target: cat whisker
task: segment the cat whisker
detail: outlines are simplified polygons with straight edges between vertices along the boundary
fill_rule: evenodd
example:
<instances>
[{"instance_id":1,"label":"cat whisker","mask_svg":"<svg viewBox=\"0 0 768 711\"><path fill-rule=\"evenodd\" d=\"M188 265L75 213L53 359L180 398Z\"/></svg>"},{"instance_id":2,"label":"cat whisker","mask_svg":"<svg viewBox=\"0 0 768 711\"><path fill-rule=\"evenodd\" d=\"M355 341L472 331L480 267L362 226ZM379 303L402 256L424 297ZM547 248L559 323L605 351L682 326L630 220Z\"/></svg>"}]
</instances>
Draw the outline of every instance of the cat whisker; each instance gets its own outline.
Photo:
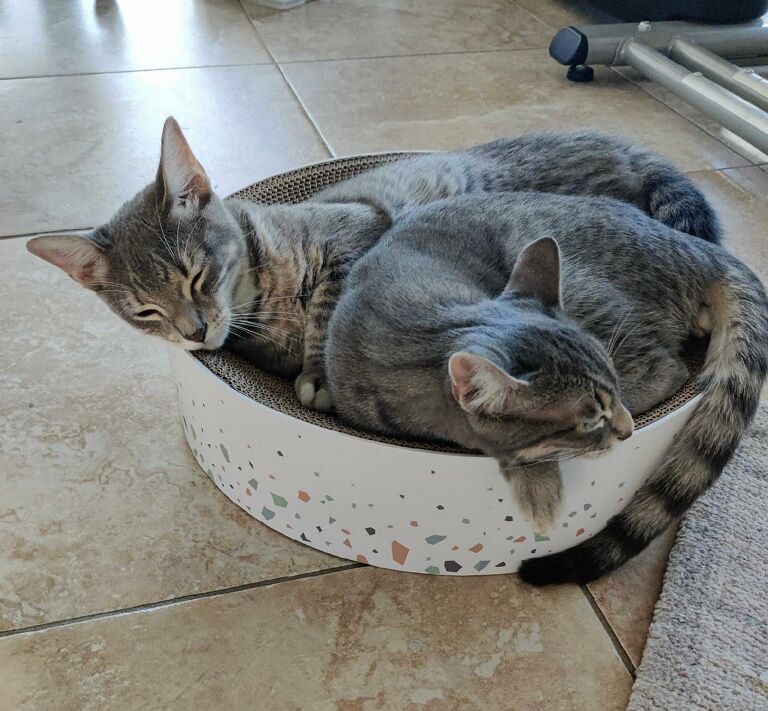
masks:
<instances>
[{"instance_id":1,"label":"cat whisker","mask_svg":"<svg viewBox=\"0 0 768 711\"><path fill-rule=\"evenodd\" d=\"M625 335L615 348L612 354L611 352L611 357L614 358L629 336L643 324L639 323L629 331Z\"/></svg>"},{"instance_id":2,"label":"cat whisker","mask_svg":"<svg viewBox=\"0 0 768 711\"><path fill-rule=\"evenodd\" d=\"M256 330L252 330L238 326L233 327L249 336L257 336L265 339L273 343L281 349L289 353L290 355L297 356L294 350L290 348L287 344L279 342L263 332Z\"/></svg>"}]
</instances>

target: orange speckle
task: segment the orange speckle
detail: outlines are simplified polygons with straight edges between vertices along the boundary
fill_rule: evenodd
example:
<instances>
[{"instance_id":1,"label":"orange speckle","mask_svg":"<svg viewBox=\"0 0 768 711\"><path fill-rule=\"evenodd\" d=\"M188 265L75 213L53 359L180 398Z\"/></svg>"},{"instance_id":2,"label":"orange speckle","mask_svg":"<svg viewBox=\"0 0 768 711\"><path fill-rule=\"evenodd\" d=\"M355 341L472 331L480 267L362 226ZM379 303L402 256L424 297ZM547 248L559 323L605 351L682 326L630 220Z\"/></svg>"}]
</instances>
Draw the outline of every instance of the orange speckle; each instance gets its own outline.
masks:
<instances>
[{"instance_id":1,"label":"orange speckle","mask_svg":"<svg viewBox=\"0 0 768 711\"><path fill-rule=\"evenodd\" d=\"M360 554L359 553L356 557L356 561L364 564L368 564L368 560L367 559L364 555Z\"/></svg>"},{"instance_id":2,"label":"orange speckle","mask_svg":"<svg viewBox=\"0 0 768 711\"><path fill-rule=\"evenodd\" d=\"M246 488L245 492L247 496L252 496L252 492L251 492L250 488L246 487Z\"/></svg>"},{"instance_id":3,"label":"orange speckle","mask_svg":"<svg viewBox=\"0 0 768 711\"><path fill-rule=\"evenodd\" d=\"M479 543L476 544L469 548L469 550L475 553L479 553L483 548L483 544Z\"/></svg>"},{"instance_id":4,"label":"orange speckle","mask_svg":"<svg viewBox=\"0 0 768 711\"><path fill-rule=\"evenodd\" d=\"M350 540L348 538L343 541L343 545L344 545L350 548L352 547Z\"/></svg>"},{"instance_id":5,"label":"orange speckle","mask_svg":"<svg viewBox=\"0 0 768 711\"><path fill-rule=\"evenodd\" d=\"M410 525L413 527L418 527L418 522L414 520L412 520L411 522L410 520Z\"/></svg>"},{"instance_id":6,"label":"orange speckle","mask_svg":"<svg viewBox=\"0 0 768 711\"><path fill-rule=\"evenodd\" d=\"M298 497L301 501L306 502L310 501L311 497L310 496L306 491L300 490L298 492Z\"/></svg>"},{"instance_id":7,"label":"orange speckle","mask_svg":"<svg viewBox=\"0 0 768 711\"><path fill-rule=\"evenodd\" d=\"M514 543L521 543L526 541L527 539L527 537L525 536L521 536L513 540Z\"/></svg>"},{"instance_id":8,"label":"orange speckle","mask_svg":"<svg viewBox=\"0 0 768 711\"><path fill-rule=\"evenodd\" d=\"M409 548L403 545L397 541L393 541L391 546L392 548L392 557L395 562L401 565L403 565L409 553Z\"/></svg>"},{"instance_id":9,"label":"orange speckle","mask_svg":"<svg viewBox=\"0 0 768 711\"><path fill-rule=\"evenodd\" d=\"M349 530L342 528L342 532L347 535L349 535L352 533Z\"/></svg>"},{"instance_id":10,"label":"orange speckle","mask_svg":"<svg viewBox=\"0 0 768 711\"><path fill-rule=\"evenodd\" d=\"M583 528L579 528L576 533L576 536L578 536L582 535L585 531L585 529Z\"/></svg>"}]
</instances>

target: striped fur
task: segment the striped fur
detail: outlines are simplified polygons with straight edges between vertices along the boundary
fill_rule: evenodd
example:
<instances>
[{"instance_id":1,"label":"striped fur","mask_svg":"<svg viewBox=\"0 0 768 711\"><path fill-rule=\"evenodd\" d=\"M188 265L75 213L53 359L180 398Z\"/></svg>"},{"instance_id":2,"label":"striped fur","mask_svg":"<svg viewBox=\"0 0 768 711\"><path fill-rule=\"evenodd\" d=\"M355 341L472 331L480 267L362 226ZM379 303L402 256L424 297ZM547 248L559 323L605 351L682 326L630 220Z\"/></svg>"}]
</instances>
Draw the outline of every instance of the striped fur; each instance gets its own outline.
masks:
<instances>
[{"instance_id":1,"label":"striped fur","mask_svg":"<svg viewBox=\"0 0 768 711\"><path fill-rule=\"evenodd\" d=\"M701 401L660 467L638 491L621 513L613 517L599 534L574 548L557 554L524 562L519 572L523 580L538 585L567 582L588 582L613 570L641 551L694 503L719 478L755 413L768 369L768 302L762 287L754 276L745 269L732 264L724 277L709 290L707 303L715 320L701 378L704 393Z\"/></svg>"},{"instance_id":2,"label":"striped fur","mask_svg":"<svg viewBox=\"0 0 768 711\"><path fill-rule=\"evenodd\" d=\"M702 379L704 396L661 467L606 529L574 549L525 562L520 575L531 583L592 580L635 555L689 507L719 476L753 415L766 372L768 355L768 303L760 282L749 269L722 248L704 240L692 240L618 201L529 193L515 194L453 198L411 212L359 261L351 273L332 321L327 361L332 396L341 417L354 425L393 435L449 440L496 457L504 470L521 462L549 461L598 450L603 443L578 438L579 423L568 420L569 409L551 405L567 398L569 387L583 405L598 391L613 412L617 396L633 416L645 411L675 393L689 375L681 353L689 340L711 334ZM530 383L524 390L539 401L533 421L514 410L485 417L462 406L456 399L456 378L447 381L446 368L458 352L486 356L513 379ZM561 255L562 308L537 308L504 287L529 242L544 237L556 239ZM506 403L506 399L484 391L482 402ZM558 483L549 468L546 485ZM477 380L487 390L491 381ZM549 499L557 486L547 486Z\"/></svg>"},{"instance_id":3,"label":"striped fur","mask_svg":"<svg viewBox=\"0 0 768 711\"><path fill-rule=\"evenodd\" d=\"M324 190L301 205L266 206L218 198L174 119L169 118L164 126L161 159L156 181L127 202L109 222L88 235L39 237L28 242L31 251L68 272L77 282L97 292L109 307L133 327L188 349L225 347L276 373L296 378L296 392L303 405L324 411L332 405L324 384L324 351L329 319L338 300L343 279L358 258L381 237L393 221L411 209L447 197L465 194L531 190L574 195L607 196L632 204L664 224L711 242L719 241L720 223L703 195L687 177L655 153L616 137L588 130L562 134L533 133L454 151L422 155L380 167ZM200 296L195 299L189 284L204 271Z\"/></svg>"}]
</instances>

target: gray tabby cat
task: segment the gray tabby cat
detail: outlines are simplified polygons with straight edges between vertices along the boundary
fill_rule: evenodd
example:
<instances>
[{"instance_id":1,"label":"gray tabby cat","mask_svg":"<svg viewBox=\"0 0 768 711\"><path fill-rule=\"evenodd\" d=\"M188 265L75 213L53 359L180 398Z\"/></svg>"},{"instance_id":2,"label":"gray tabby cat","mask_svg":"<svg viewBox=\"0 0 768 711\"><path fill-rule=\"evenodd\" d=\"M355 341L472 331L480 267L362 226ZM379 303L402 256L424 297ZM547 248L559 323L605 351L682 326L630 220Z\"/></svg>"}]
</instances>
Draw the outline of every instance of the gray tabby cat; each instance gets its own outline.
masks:
<instances>
[{"instance_id":1,"label":"gray tabby cat","mask_svg":"<svg viewBox=\"0 0 768 711\"><path fill-rule=\"evenodd\" d=\"M329 386L340 417L352 425L388 435L447 440L495 456L537 524L546 524L554 515L561 486L557 460L604 450L632 433L632 415L645 411L677 391L689 375L680 353L686 339L711 334L701 379L703 398L660 467L602 532L569 551L524 562L520 575L535 584L569 581L586 582L612 570L643 549L719 477L754 414L768 366L768 301L759 281L750 270L723 249L703 240L692 240L619 201L529 193L451 198L411 212L354 266L331 322L327 355Z\"/></svg>"},{"instance_id":2,"label":"gray tabby cat","mask_svg":"<svg viewBox=\"0 0 768 711\"><path fill-rule=\"evenodd\" d=\"M527 190L610 196L632 203L663 223L715 243L720 233L717 218L702 195L685 176L657 155L618 139L592 132L523 135L460 151L420 156L374 170L330 188L300 205L262 206L235 199L223 200L215 195L204 170L192 152L174 118L167 119L163 130L161 158L156 180L127 202L108 223L85 235L39 237L28 242L29 251L65 270L75 281L97 293L114 312L136 328L190 350L227 347L267 370L287 376L296 376L297 395L305 406L327 411L332 405L324 384L323 358L328 321L346 273L401 213L410 208L462 193Z\"/></svg>"}]
</instances>

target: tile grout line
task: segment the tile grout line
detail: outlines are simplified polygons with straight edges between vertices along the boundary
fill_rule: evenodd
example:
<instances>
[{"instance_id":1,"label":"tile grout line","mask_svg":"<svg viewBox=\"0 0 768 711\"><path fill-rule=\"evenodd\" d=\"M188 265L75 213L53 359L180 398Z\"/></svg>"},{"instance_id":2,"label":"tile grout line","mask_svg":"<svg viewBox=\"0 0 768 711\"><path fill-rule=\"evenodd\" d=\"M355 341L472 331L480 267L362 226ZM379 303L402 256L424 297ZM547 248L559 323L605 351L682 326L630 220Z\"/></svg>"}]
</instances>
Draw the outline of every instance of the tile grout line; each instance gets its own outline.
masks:
<instances>
[{"instance_id":1,"label":"tile grout line","mask_svg":"<svg viewBox=\"0 0 768 711\"><path fill-rule=\"evenodd\" d=\"M43 74L37 75L0 77L0 82L37 79L60 78L91 76L103 76L110 75L133 74L176 70L185 71L197 69L210 69L240 67L259 66L268 66L274 61L270 59L269 61L255 62L225 63L221 64L195 65L176 66L166 67L155 67L131 69L123 69L112 71L105 71L77 72L57 74Z\"/></svg>"},{"instance_id":2,"label":"tile grout line","mask_svg":"<svg viewBox=\"0 0 768 711\"><path fill-rule=\"evenodd\" d=\"M92 230L93 226L88 226L86 227L77 227L57 229L41 230L30 232L0 235L0 241L4 240L17 239L36 236L54 234L63 234L85 232Z\"/></svg>"},{"instance_id":3,"label":"tile grout line","mask_svg":"<svg viewBox=\"0 0 768 711\"><path fill-rule=\"evenodd\" d=\"M584 584L580 584L579 586L592 609L611 641L615 650L632 678L636 678L636 667L628 654L610 623L598 604L588 587Z\"/></svg>"},{"instance_id":4,"label":"tile grout line","mask_svg":"<svg viewBox=\"0 0 768 711\"><path fill-rule=\"evenodd\" d=\"M342 566L264 580L246 584L185 595L164 600L113 610L95 613L9 630L0 630L0 640L24 634L33 633L76 624L129 614L154 610L203 599L221 597L230 594L318 577L330 574L368 567L359 563L349 563Z\"/></svg>"},{"instance_id":5,"label":"tile grout line","mask_svg":"<svg viewBox=\"0 0 768 711\"><path fill-rule=\"evenodd\" d=\"M514 53L528 51L544 51L549 48L541 47L499 48L491 48L483 49L421 52L387 55L369 55L353 57L337 57L314 59L309 58L303 59L284 60L276 63L285 65L339 62L350 62L370 60L395 59L401 59L425 57L454 56L469 54L475 55L482 54Z\"/></svg>"},{"instance_id":6,"label":"tile grout line","mask_svg":"<svg viewBox=\"0 0 768 711\"><path fill-rule=\"evenodd\" d=\"M274 65L280 73L283 80L299 105L302 111L331 158L337 157L336 153L327 139L309 112L308 108L287 76L281 65L274 56L265 38L262 37L255 23L245 9L240 0L238 0L238 5L263 44Z\"/></svg>"},{"instance_id":7,"label":"tile grout line","mask_svg":"<svg viewBox=\"0 0 768 711\"><path fill-rule=\"evenodd\" d=\"M609 69L623 79L639 89L647 96L651 98L664 107L683 119L696 129L713 139L737 157L747 161L748 165L742 166L724 166L719 168L705 169L698 171L687 171L690 172L704 172L707 170L732 170L741 168L758 167L766 164L753 162L751 159L741 154L718 136L710 132L698 124L691 118L682 113L645 89L639 81L624 76L618 71L616 67L611 66ZM692 106L686 102L686 106Z\"/></svg>"}]
</instances>

